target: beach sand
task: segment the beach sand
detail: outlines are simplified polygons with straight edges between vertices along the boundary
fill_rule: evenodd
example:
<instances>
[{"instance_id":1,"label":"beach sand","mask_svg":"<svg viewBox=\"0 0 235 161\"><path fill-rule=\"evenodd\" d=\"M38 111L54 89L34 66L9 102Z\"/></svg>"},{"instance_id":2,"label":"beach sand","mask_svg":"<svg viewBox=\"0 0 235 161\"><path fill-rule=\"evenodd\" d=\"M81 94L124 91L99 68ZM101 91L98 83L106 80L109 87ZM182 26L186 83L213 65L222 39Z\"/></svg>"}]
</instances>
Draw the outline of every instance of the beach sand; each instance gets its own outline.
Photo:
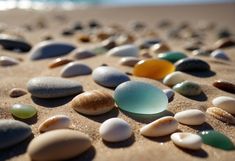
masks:
<instances>
[{"instance_id":1,"label":"beach sand","mask_svg":"<svg viewBox=\"0 0 235 161\"><path fill-rule=\"evenodd\" d=\"M90 160L103 161L141 161L172 160L193 161L197 160L214 161L218 160L223 161L232 161L235 157L235 151L225 151L208 146L204 144L201 150L197 151L184 150L175 146L168 136L150 139L140 135L139 130L144 124L152 121L157 118L140 119L131 117L116 108L110 112L96 117L85 116L75 112L69 105L69 101L74 97L68 97L60 99L46 100L33 98L30 94L17 98L9 98L9 92L12 88L17 87L26 89L26 84L29 79L38 76L60 76L60 67L49 70L48 65L54 58L41 61L30 61L27 54L21 54L14 52L8 51L1 49L0 55L4 55L17 58L21 58L23 60L19 65L10 67L0 67L0 118L4 119L8 118L13 119L9 111L10 107L16 103L22 103L34 105L38 111L37 118L32 119L28 122L31 126L35 138L39 135L37 128L41 122L50 116L57 114L64 114L71 117L74 129L88 134L92 139L92 147L88 151L72 160L79 160L86 161ZM85 23L90 20L95 19L106 25L117 23L127 27L130 22L134 20L140 20L153 27L159 21L166 18L171 20L176 24L183 21L188 21L194 26L201 20L213 22L222 27L228 27L231 31L235 32L234 27L235 4L221 4L219 5L174 6L150 7L126 7L122 8L108 7L94 7L72 11L41 11L35 12L31 11L15 10L0 12L0 22L5 23L9 25L8 30L20 32L27 40L33 44L40 42L43 38L43 36L50 35L56 40L63 40L75 43L79 47L85 46L76 40L75 36L67 37L60 36L61 30L67 27L77 20ZM202 86L203 92L200 96L193 98L188 98L176 93L174 99L168 106L169 114L175 113L187 109L195 108L205 111L208 107L212 106L211 100L218 96L229 96L234 97L234 95L218 89L212 86L213 82L218 79L224 79L235 83L235 47L223 50L230 56L231 61L221 61L206 57L199 57L207 61L211 67L211 71L197 76L189 75L188 79L198 82ZM103 121L112 117L117 117L122 118L128 122L133 129L134 135L126 141L119 143L109 143L103 142L98 132L99 127ZM229 137L235 144L235 127L224 123L208 116L206 121L203 125L197 126L188 126L180 124L178 129L185 132L191 132L195 133L202 130L214 129L223 133ZM28 161L30 159L26 152L27 146L31 138L8 149L0 151L0 160ZM132 72L132 68L119 65L117 61L121 58L116 58L104 56L98 56L80 61L87 64L93 69L104 63L110 66L116 67L125 72ZM92 80L91 75L68 78L81 82L85 91L97 89L103 89L111 93L114 91L103 87L97 84ZM192 54L184 50L185 40L180 40L168 39L167 42L173 50L184 51L187 55L192 56ZM35 25L40 18L47 23L47 28L41 29L35 28L31 31L27 31L15 27L27 24L31 24ZM158 81L130 76L132 80L140 80L148 82L162 89L169 88ZM205 44L210 47L215 41L215 31L211 30ZM155 28L159 36L163 37L166 31ZM58 20L58 15L65 17L65 19Z\"/></svg>"}]
</instances>

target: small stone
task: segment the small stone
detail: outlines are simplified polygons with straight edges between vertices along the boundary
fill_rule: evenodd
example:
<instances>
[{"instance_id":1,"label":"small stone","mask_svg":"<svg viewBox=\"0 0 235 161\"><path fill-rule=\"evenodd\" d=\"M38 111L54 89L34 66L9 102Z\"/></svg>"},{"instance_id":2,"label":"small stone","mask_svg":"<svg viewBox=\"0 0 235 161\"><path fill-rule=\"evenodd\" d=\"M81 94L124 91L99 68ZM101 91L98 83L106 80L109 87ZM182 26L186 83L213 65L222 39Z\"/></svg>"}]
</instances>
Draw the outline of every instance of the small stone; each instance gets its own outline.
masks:
<instances>
[{"instance_id":1,"label":"small stone","mask_svg":"<svg viewBox=\"0 0 235 161\"><path fill-rule=\"evenodd\" d=\"M14 58L6 56L0 56L0 66L5 66L3 67L8 66L12 66L17 65L21 62L20 61Z\"/></svg>"},{"instance_id":2,"label":"small stone","mask_svg":"<svg viewBox=\"0 0 235 161\"><path fill-rule=\"evenodd\" d=\"M56 115L54 116L53 116L47 119L40 124L38 129L40 133L49 131L59 129L66 129L70 127L71 121L69 117L65 115Z\"/></svg>"},{"instance_id":3,"label":"small stone","mask_svg":"<svg viewBox=\"0 0 235 161\"><path fill-rule=\"evenodd\" d=\"M191 109L183 111L182 111L175 114L174 118L179 122L183 124L190 125L200 125L204 123L206 119L206 118L205 114L201 111L196 109Z\"/></svg>"},{"instance_id":4,"label":"small stone","mask_svg":"<svg viewBox=\"0 0 235 161\"><path fill-rule=\"evenodd\" d=\"M88 26L91 28L101 28L102 26L99 22L95 20L91 20L90 22L89 20Z\"/></svg>"},{"instance_id":5,"label":"small stone","mask_svg":"<svg viewBox=\"0 0 235 161\"><path fill-rule=\"evenodd\" d=\"M115 89L114 96L115 101L119 108L125 111L135 114L145 114L143 115L152 114L156 114L163 111L167 109L168 101L167 97L163 91L155 86L151 85L151 84L138 81L129 81L121 84Z\"/></svg>"},{"instance_id":6,"label":"small stone","mask_svg":"<svg viewBox=\"0 0 235 161\"><path fill-rule=\"evenodd\" d=\"M233 47L235 46L235 40L234 40L230 38L223 38L218 40L217 40L214 45L215 50L216 49L219 49Z\"/></svg>"},{"instance_id":7,"label":"small stone","mask_svg":"<svg viewBox=\"0 0 235 161\"><path fill-rule=\"evenodd\" d=\"M28 138L32 133L30 126L26 124L23 122L15 120L1 119L0 122L0 149L8 148L9 147L19 143Z\"/></svg>"},{"instance_id":8,"label":"small stone","mask_svg":"<svg viewBox=\"0 0 235 161\"><path fill-rule=\"evenodd\" d=\"M188 51L192 51L200 49L200 45L195 43L196 42L191 42L187 44L184 46L184 49Z\"/></svg>"},{"instance_id":9,"label":"small stone","mask_svg":"<svg viewBox=\"0 0 235 161\"><path fill-rule=\"evenodd\" d=\"M112 67L104 66L102 66L95 69L94 70L92 74L92 77L93 79L96 83L101 85L105 87L114 88L118 86L118 85L122 83L130 80L130 78L124 73L123 73L116 69Z\"/></svg>"},{"instance_id":10,"label":"small stone","mask_svg":"<svg viewBox=\"0 0 235 161\"><path fill-rule=\"evenodd\" d=\"M108 57L109 56L124 57L130 56L133 57L137 57L139 53L139 50L137 46L133 45L129 44L131 45L124 45L113 48L107 52Z\"/></svg>"},{"instance_id":11,"label":"small stone","mask_svg":"<svg viewBox=\"0 0 235 161\"><path fill-rule=\"evenodd\" d=\"M40 135L32 140L29 145L27 149L27 152L31 159L32 160L42 161L49 160L66 160L74 157L78 155L79 155L87 150L91 147L91 141L90 137L85 134L78 131L75 131L67 129L60 129L58 130L53 130Z\"/></svg>"},{"instance_id":12,"label":"small stone","mask_svg":"<svg viewBox=\"0 0 235 161\"><path fill-rule=\"evenodd\" d=\"M97 46L93 46L92 48L88 49L96 55L98 55L105 54L107 51L108 50L101 45L95 45Z\"/></svg>"},{"instance_id":13,"label":"small stone","mask_svg":"<svg viewBox=\"0 0 235 161\"><path fill-rule=\"evenodd\" d=\"M103 114L113 109L115 105L114 102L114 100L112 96L106 92L98 90L94 90L92 91L88 91L78 95L76 97L75 96L71 102L71 107L78 112L87 115L98 115Z\"/></svg>"},{"instance_id":14,"label":"small stone","mask_svg":"<svg viewBox=\"0 0 235 161\"><path fill-rule=\"evenodd\" d=\"M231 97L225 96L221 96L217 97L212 100L212 104L215 106L220 108L230 113L231 114L235 114L235 99Z\"/></svg>"},{"instance_id":15,"label":"small stone","mask_svg":"<svg viewBox=\"0 0 235 161\"><path fill-rule=\"evenodd\" d=\"M75 22L73 26L73 29L76 30L83 30L83 26L81 22Z\"/></svg>"},{"instance_id":16,"label":"small stone","mask_svg":"<svg viewBox=\"0 0 235 161\"><path fill-rule=\"evenodd\" d=\"M168 102L171 102L173 100L175 93L173 90L169 89L164 89L163 91L166 95L168 99Z\"/></svg>"},{"instance_id":17,"label":"small stone","mask_svg":"<svg viewBox=\"0 0 235 161\"><path fill-rule=\"evenodd\" d=\"M219 120L229 124L235 124L235 117L229 113L222 109L217 107L211 107L209 108L208 108L206 112L210 115Z\"/></svg>"},{"instance_id":18,"label":"small stone","mask_svg":"<svg viewBox=\"0 0 235 161\"><path fill-rule=\"evenodd\" d=\"M229 92L235 94L235 84L232 83L224 80L218 80L214 82L213 85L214 86L224 91Z\"/></svg>"},{"instance_id":19,"label":"small stone","mask_svg":"<svg viewBox=\"0 0 235 161\"><path fill-rule=\"evenodd\" d=\"M140 56L144 57L145 58L152 58L152 55L150 54L148 49L142 49L140 52Z\"/></svg>"},{"instance_id":20,"label":"small stone","mask_svg":"<svg viewBox=\"0 0 235 161\"><path fill-rule=\"evenodd\" d=\"M174 72L175 68L173 64L169 62L164 60L152 59L148 59L146 60L142 60L140 61L134 66L133 73L134 76L143 77L158 80L163 78L168 74Z\"/></svg>"},{"instance_id":21,"label":"small stone","mask_svg":"<svg viewBox=\"0 0 235 161\"><path fill-rule=\"evenodd\" d=\"M76 48L73 44L68 43L64 42L59 42L51 40L47 41L45 41L41 42L34 46L32 50L30 52L30 59L33 60L37 60L50 58L55 57L66 55Z\"/></svg>"},{"instance_id":22,"label":"small stone","mask_svg":"<svg viewBox=\"0 0 235 161\"><path fill-rule=\"evenodd\" d=\"M154 45L150 48L150 51L154 53L155 54L166 52L170 51L170 47L166 44L164 43L158 43Z\"/></svg>"},{"instance_id":23,"label":"small stone","mask_svg":"<svg viewBox=\"0 0 235 161\"><path fill-rule=\"evenodd\" d=\"M142 49L148 49L152 47L153 45L158 44L162 41L159 39L145 39L147 40L143 40L139 42L139 47Z\"/></svg>"},{"instance_id":24,"label":"small stone","mask_svg":"<svg viewBox=\"0 0 235 161\"><path fill-rule=\"evenodd\" d=\"M73 61L73 60L65 58L57 58L51 62L48 66L50 68L55 68L69 63Z\"/></svg>"},{"instance_id":25,"label":"small stone","mask_svg":"<svg viewBox=\"0 0 235 161\"><path fill-rule=\"evenodd\" d=\"M126 44L130 44L134 42L135 41L135 37L131 34L122 34L120 35L116 38L116 40L117 46L121 46Z\"/></svg>"},{"instance_id":26,"label":"small stone","mask_svg":"<svg viewBox=\"0 0 235 161\"><path fill-rule=\"evenodd\" d=\"M35 77L28 81L27 86L28 91L32 94L32 96L40 98L55 98L64 97L81 93L82 91L83 93L83 88L81 84L79 82L71 80L55 77Z\"/></svg>"},{"instance_id":27,"label":"small stone","mask_svg":"<svg viewBox=\"0 0 235 161\"><path fill-rule=\"evenodd\" d=\"M18 88L14 88L10 90L9 95L10 97L14 98L22 96L27 94L27 93L24 89Z\"/></svg>"},{"instance_id":28,"label":"small stone","mask_svg":"<svg viewBox=\"0 0 235 161\"><path fill-rule=\"evenodd\" d=\"M74 30L72 29L65 29L60 33L64 36L70 36L74 35Z\"/></svg>"},{"instance_id":29,"label":"small stone","mask_svg":"<svg viewBox=\"0 0 235 161\"><path fill-rule=\"evenodd\" d=\"M91 39L89 35L87 34L80 34L79 36L78 34L78 39L80 42L87 43L91 41Z\"/></svg>"},{"instance_id":30,"label":"small stone","mask_svg":"<svg viewBox=\"0 0 235 161\"><path fill-rule=\"evenodd\" d=\"M181 94L185 96L196 96L201 94L202 90L199 84L195 83L196 82L189 81L185 80L187 81L184 81L173 86L173 90L174 90Z\"/></svg>"},{"instance_id":31,"label":"small stone","mask_svg":"<svg viewBox=\"0 0 235 161\"><path fill-rule=\"evenodd\" d=\"M208 63L200 59L194 58L186 58L182 59L176 62L175 65L176 69L174 70L179 71L189 72L192 71L201 71L199 72L205 71L209 71L210 69L210 67Z\"/></svg>"},{"instance_id":32,"label":"small stone","mask_svg":"<svg viewBox=\"0 0 235 161\"><path fill-rule=\"evenodd\" d=\"M156 56L160 59L161 59L169 61L173 63L175 63L177 61L187 57L184 53L180 52L172 51L169 52L161 53Z\"/></svg>"},{"instance_id":33,"label":"small stone","mask_svg":"<svg viewBox=\"0 0 235 161\"><path fill-rule=\"evenodd\" d=\"M90 67L84 64L77 62L72 62L66 65L61 69L60 74L63 77L72 77L76 76L87 75L91 74L92 70Z\"/></svg>"},{"instance_id":34,"label":"small stone","mask_svg":"<svg viewBox=\"0 0 235 161\"><path fill-rule=\"evenodd\" d=\"M220 50L216 50L212 52L210 56L216 59L226 60L226 61L230 60L230 59L224 51Z\"/></svg>"},{"instance_id":35,"label":"small stone","mask_svg":"<svg viewBox=\"0 0 235 161\"><path fill-rule=\"evenodd\" d=\"M21 39L23 38L18 36L5 34L0 34L0 44L4 49L11 50L18 50L22 52L27 52L31 49L31 45L23 39Z\"/></svg>"},{"instance_id":36,"label":"small stone","mask_svg":"<svg viewBox=\"0 0 235 161\"><path fill-rule=\"evenodd\" d=\"M31 118L36 115L37 111L33 106L24 104L14 104L11 109L11 111L10 109L12 115L18 118L23 119L27 119Z\"/></svg>"},{"instance_id":37,"label":"small stone","mask_svg":"<svg viewBox=\"0 0 235 161\"><path fill-rule=\"evenodd\" d=\"M80 59L78 60L83 59L90 58L95 56L97 55L93 52L87 49L83 49L77 48L79 49L74 49L76 50L72 51L71 56L72 54L75 59Z\"/></svg>"},{"instance_id":38,"label":"small stone","mask_svg":"<svg viewBox=\"0 0 235 161\"><path fill-rule=\"evenodd\" d=\"M169 74L165 76L164 80L163 78L163 83L166 85L171 87L186 80L186 74L182 72L178 71L176 71L174 72Z\"/></svg>"},{"instance_id":39,"label":"small stone","mask_svg":"<svg viewBox=\"0 0 235 161\"><path fill-rule=\"evenodd\" d=\"M137 64L140 60L140 59L136 57L125 57L121 58L121 60L119 62L120 64L125 66L134 67L136 63Z\"/></svg>"},{"instance_id":40,"label":"small stone","mask_svg":"<svg viewBox=\"0 0 235 161\"><path fill-rule=\"evenodd\" d=\"M192 54L195 56L210 56L211 52L211 50L205 49L207 50L203 49L198 49L200 50L196 50L192 51Z\"/></svg>"},{"instance_id":41,"label":"small stone","mask_svg":"<svg viewBox=\"0 0 235 161\"><path fill-rule=\"evenodd\" d=\"M220 38L227 38L231 37L232 34L227 28L223 28L219 30L217 34L217 37Z\"/></svg>"},{"instance_id":42,"label":"small stone","mask_svg":"<svg viewBox=\"0 0 235 161\"><path fill-rule=\"evenodd\" d=\"M101 42L102 46L108 50L109 50L117 46L116 42L113 38L109 38Z\"/></svg>"},{"instance_id":43,"label":"small stone","mask_svg":"<svg viewBox=\"0 0 235 161\"><path fill-rule=\"evenodd\" d=\"M225 150L234 150L235 148L234 144L233 143L228 137L221 133L217 131L211 130L207 130L209 131L203 131L198 134L201 136L203 143L211 146L217 148Z\"/></svg>"},{"instance_id":44,"label":"small stone","mask_svg":"<svg viewBox=\"0 0 235 161\"><path fill-rule=\"evenodd\" d=\"M202 144L202 140L200 136L195 134L190 133L178 132L171 135L171 140L178 146L185 149L196 150L202 149L201 148Z\"/></svg>"},{"instance_id":45,"label":"small stone","mask_svg":"<svg viewBox=\"0 0 235 161\"><path fill-rule=\"evenodd\" d=\"M170 116L165 116L150 123L141 128L140 131L141 135L148 137L158 137L168 135L176 131L178 126L178 124L174 117Z\"/></svg>"},{"instance_id":46,"label":"small stone","mask_svg":"<svg viewBox=\"0 0 235 161\"><path fill-rule=\"evenodd\" d=\"M107 120L102 123L99 129L99 132L103 140L110 142L118 142L126 140L131 137L132 133L132 130L130 126L127 122L122 119L118 118L112 118Z\"/></svg>"}]
</instances>

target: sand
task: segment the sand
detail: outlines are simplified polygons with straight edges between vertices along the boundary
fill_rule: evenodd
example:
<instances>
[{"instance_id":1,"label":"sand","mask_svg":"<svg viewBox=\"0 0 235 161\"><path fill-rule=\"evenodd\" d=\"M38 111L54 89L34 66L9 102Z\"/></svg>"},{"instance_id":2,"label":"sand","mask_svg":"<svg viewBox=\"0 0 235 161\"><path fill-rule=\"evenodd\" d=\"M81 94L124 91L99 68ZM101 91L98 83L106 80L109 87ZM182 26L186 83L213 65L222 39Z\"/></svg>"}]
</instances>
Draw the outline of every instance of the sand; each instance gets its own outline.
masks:
<instances>
[{"instance_id":1,"label":"sand","mask_svg":"<svg viewBox=\"0 0 235 161\"><path fill-rule=\"evenodd\" d=\"M33 77L38 76L59 76L60 67L53 69L49 69L48 65L53 59L32 62L28 58L28 54L19 54L1 49L0 55L4 55L22 59L23 60L19 65L7 68L0 67L0 119L13 119L9 111L10 107L15 103L22 103L35 105L38 111L37 117L28 121L32 128L34 137L38 137L39 133L37 129L40 123L47 118L56 114L64 114L71 117L75 129L87 134L93 139L92 143L93 147L83 154L73 159L85 161L91 160L102 161L135 161L178 160L193 161L197 160L214 161L218 160L223 161L232 161L235 157L235 151L225 151L205 145L203 145L201 150L197 151L184 150L177 147L171 142L169 136L151 139L141 136L139 130L143 125L157 118L158 117L151 117L147 119L140 119L129 116L116 108L107 114L95 117L84 116L76 112L69 106L69 101L74 97L68 97L61 99L46 100L33 98L30 94L17 98L9 98L9 91L14 87L18 87L26 89L26 82ZM100 20L104 24L109 24L118 23L126 27L131 20L141 20L153 27L156 22L162 19L167 18L176 23L187 21L191 22L193 26L200 20L214 22L219 26L225 26L235 32L234 27L235 4L225 4L223 5L172 6L152 7L135 7L115 8L103 7L99 8L93 7L89 9L81 9L74 11L40 11L36 12L15 10L2 12L0 14L0 22L8 23L10 31L17 31L23 34L30 43L35 44L41 41L43 36L48 35L52 35L55 39L69 41L77 44L78 48L84 45L76 41L75 37L62 37L60 33L62 29L68 26L78 19L85 23L89 20L94 19ZM208 107L212 106L211 101L215 97L224 95L234 97L234 95L220 90L212 86L213 81L219 79L224 79L235 83L235 48L225 49L231 59L229 62L217 61L211 58L200 57L211 65L211 72L204 73L203 75L189 75L188 79L200 83L203 89L203 93L198 97L190 99L176 93L174 100L168 105L169 115L186 109L197 108L205 111ZM122 118L131 124L134 134L131 138L126 141L119 143L109 143L103 142L99 135L98 130L101 123L110 117L118 117ZM195 133L202 130L215 129L227 135L235 144L235 129L233 125L228 125L209 116L206 121L202 126L188 126L180 124L178 129L185 132L191 132ZM7 160L26 161L31 160L26 153L27 145L33 137L11 148L0 151L0 160ZM104 63L116 67L125 72L132 72L131 68L118 65L119 58L112 58L104 56L99 56L81 61L87 64L93 69ZM113 94L113 90L102 87L94 83L90 75L70 78L69 79L80 81L85 90L102 89L107 91ZM38 19L44 19L48 25L45 29L35 29L30 32L15 27L33 23L34 27ZM190 56L192 54L183 50L184 40L167 40L171 48L175 50L183 51ZM130 76L132 80L139 80L148 82L162 89L168 88L159 81L152 80ZM206 45L211 46L215 40L215 31L210 31L209 35L206 39ZM65 21L56 20L55 15L62 15L66 17ZM164 37L165 31L155 29L160 37Z\"/></svg>"}]
</instances>

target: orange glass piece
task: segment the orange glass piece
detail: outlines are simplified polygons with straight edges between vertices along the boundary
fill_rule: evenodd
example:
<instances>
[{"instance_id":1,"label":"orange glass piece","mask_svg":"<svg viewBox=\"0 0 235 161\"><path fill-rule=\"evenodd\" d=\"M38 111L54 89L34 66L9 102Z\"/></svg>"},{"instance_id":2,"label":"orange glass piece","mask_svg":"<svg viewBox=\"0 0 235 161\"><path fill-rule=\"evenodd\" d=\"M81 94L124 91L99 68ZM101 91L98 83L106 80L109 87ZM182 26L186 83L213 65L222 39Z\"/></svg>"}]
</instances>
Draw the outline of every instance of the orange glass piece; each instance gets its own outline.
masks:
<instances>
[{"instance_id":1,"label":"orange glass piece","mask_svg":"<svg viewBox=\"0 0 235 161\"><path fill-rule=\"evenodd\" d=\"M171 63L165 60L153 59L147 59L149 60L144 60L140 61L134 66L133 73L134 76L144 77L157 80L164 78L166 75L175 71L175 66Z\"/></svg>"}]
</instances>

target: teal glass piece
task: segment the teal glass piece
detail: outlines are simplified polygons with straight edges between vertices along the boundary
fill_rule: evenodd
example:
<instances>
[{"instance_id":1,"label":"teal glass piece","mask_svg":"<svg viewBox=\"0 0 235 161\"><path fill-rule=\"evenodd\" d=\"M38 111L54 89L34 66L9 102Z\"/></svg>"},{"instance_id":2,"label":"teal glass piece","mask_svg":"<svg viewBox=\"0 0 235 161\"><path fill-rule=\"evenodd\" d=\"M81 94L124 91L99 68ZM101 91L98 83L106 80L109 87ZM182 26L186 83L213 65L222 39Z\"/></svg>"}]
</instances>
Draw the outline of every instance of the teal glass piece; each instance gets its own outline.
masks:
<instances>
[{"instance_id":1,"label":"teal glass piece","mask_svg":"<svg viewBox=\"0 0 235 161\"><path fill-rule=\"evenodd\" d=\"M34 116L37 112L37 111L34 107L30 105L20 104L14 104L11 109L11 114L16 117L22 119L28 119Z\"/></svg>"},{"instance_id":2,"label":"teal glass piece","mask_svg":"<svg viewBox=\"0 0 235 161\"><path fill-rule=\"evenodd\" d=\"M171 51L170 51L171 52L167 52L159 54L158 55L157 57L160 59L163 59L171 62L174 63L179 60L187 57L188 56L181 52Z\"/></svg>"},{"instance_id":3,"label":"teal glass piece","mask_svg":"<svg viewBox=\"0 0 235 161\"><path fill-rule=\"evenodd\" d=\"M114 96L115 101L119 108L127 112L134 114L147 115L156 114L162 112L167 109L168 101L168 99L164 92L160 89L148 83L137 81L128 81L121 84L115 89Z\"/></svg>"},{"instance_id":4,"label":"teal glass piece","mask_svg":"<svg viewBox=\"0 0 235 161\"><path fill-rule=\"evenodd\" d=\"M228 137L221 133L217 131L211 130L207 131L203 131L198 134L202 137L203 143L220 149L227 150L234 150L235 148L234 144L233 143Z\"/></svg>"}]
</instances>

